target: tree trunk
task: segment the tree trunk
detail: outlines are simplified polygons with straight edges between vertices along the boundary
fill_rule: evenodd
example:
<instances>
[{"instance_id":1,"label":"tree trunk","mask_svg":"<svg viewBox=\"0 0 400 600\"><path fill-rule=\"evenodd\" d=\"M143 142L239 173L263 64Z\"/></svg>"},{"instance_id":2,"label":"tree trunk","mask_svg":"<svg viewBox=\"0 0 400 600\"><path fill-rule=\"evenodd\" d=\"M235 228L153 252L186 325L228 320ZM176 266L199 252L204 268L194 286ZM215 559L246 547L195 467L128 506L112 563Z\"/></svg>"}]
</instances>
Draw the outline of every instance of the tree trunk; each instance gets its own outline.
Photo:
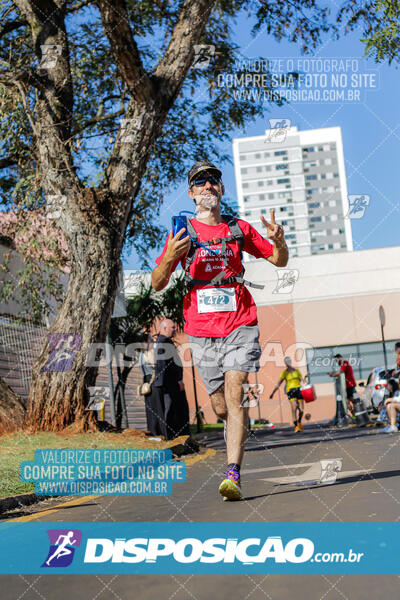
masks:
<instances>
[{"instance_id":1,"label":"tree trunk","mask_svg":"<svg viewBox=\"0 0 400 600\"><path fill-rule=\"evenodd\" d=\"M103 227L100 236L93 232L89 235L78 234L73 252L68 286L63 304L49 331L48 338L34 366L30 388L29 399L25 422L25 428L31 431L45 430L50 431L58 431L74 423L74 431L85 431L89 429L97 429L97 422L93 412L86 409L89 399L88 386L95 386L98 368L94 366L87 366L88 353L93 343L104 343L108 329L117 287L120 263L119 259L122 241L121 237Z\"/></svg>"},{"instance_id":2,"label":"tree trunk","mask_svg":"<svg viewBox=\"0 0 400 600\"><path fill-rule=\"evenodd\" d=\"M20 430L22 429L25 415L25 406L22 398L13 392L11 388L7 385L0 376L0 434L9 433Z\"/></svg>"}]
</instances>

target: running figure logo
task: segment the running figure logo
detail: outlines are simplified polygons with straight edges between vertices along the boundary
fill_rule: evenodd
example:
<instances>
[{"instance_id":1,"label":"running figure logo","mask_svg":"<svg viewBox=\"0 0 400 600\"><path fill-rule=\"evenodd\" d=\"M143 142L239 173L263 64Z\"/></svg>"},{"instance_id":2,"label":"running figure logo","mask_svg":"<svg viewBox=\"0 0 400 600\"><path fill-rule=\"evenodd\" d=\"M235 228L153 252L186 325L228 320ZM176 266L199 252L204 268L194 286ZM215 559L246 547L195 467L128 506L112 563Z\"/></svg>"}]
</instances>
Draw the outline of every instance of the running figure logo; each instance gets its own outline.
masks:
<instances>
[{"instance_id":1,"label":"running figure logo","mask_svg":"<svg viewBox=\"0 0 400 600\"><path fill-rule=\"evenodd\" d=\"M50 542L50 546L47 558L41 566L44 567L66 567L71 564L74 556L75 548L80 546L82 537L82 532L79 530L67 530L56 529L52 530L47 530Z\"/></svg>"},{"instance_id":2,"label":"running figure logo","mask_svg":"<svg viewBox=\"0 0 400 600\"><path fill-rule=\"evenodd\" d=\"M215 52L215 45L206 45L202 44L200 45L194 45L194 51L193 68L200 69L206 69L209 65L211 60L214 56Z\"/></svg>"},{"instance_id":3,"label":"running figure logo","mask_svg":"<svg viewBox=\"0 0 400 600\"><path fill-rule=\"evenodd\" d=\"M281 294L288 293L292 293L295 284L299 277L299 271L296 269L287 269L285 270L281 269L278 271L276 271L278 279L278 281L274 290L272 290L272 293L277 293Z\"/></svg>"},{"instance_id":4,"label":"running figure logo","mask_svg":"<svg viewBox=\"0 0 400 600\"><path fill-rule=\"evenodd\" d=\"M270 128L269 131L268 136L265 141L271 143L281 143L285 141L288 131L291 125L291 120L286 118L287 119L282 119L271 118L269 121Z\"/></svg>"},{"instance_id":5,"label":"running figure logo","mask_svg":"<svg viewBox=\"0 0 400 600\"><path fill-rule=\"evenodd\" d=\"M370 196L365 194L363 195L358 195L350 194L348 196L349 206L349 210L345 217L346 218L359 219L363 217L365 213L367 207L370 203Z\"/></svg>"}]
</instances>

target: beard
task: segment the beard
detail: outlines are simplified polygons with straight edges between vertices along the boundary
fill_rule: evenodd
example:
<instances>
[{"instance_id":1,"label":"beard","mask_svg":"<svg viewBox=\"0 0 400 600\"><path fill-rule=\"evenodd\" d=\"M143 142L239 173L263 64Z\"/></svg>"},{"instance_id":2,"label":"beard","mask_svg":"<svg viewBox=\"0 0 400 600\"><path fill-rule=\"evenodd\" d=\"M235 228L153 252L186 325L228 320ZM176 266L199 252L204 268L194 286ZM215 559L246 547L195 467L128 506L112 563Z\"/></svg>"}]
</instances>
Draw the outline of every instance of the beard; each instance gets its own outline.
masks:
<instances>
[{"instance_id":1,"label":"beard","mask_svg":"<svg viewBox=\"0 0 400 600\"><path fill-rule=\"evenodd\" d=\"M199 194L195 196L195 202L201 212L201 208L210 209L215 207L218 205L219 199L218 195L216 195L211 193L208 193L204 194Z\"/></svg>"}]
</instances>

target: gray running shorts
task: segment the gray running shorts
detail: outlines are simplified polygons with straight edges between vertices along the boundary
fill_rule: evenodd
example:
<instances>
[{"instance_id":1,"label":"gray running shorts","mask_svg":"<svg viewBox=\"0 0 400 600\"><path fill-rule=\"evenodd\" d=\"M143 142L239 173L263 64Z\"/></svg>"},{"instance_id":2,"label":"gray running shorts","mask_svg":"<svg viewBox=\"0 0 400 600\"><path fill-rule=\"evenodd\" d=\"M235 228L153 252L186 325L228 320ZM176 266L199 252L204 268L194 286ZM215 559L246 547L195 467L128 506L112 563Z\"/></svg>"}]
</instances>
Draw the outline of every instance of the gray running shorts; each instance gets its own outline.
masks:
<instances>
[{"instance_id":1,"label":"gray running shorts","mask_svg":"<svg viewBox=\"0 0 400 600\"><path fill-rule=\"evenodd\" d=\"M201 337L188 335L189 340L194 360L208 393L211 394L224 384L224 372L231 370L235 370L247 372L256 372L260 369L259 360L261 353L261 348L259 342L259 329L257 325L251 326L244 325L237 328L225 337Z\"/></svg>"}]
</instances>

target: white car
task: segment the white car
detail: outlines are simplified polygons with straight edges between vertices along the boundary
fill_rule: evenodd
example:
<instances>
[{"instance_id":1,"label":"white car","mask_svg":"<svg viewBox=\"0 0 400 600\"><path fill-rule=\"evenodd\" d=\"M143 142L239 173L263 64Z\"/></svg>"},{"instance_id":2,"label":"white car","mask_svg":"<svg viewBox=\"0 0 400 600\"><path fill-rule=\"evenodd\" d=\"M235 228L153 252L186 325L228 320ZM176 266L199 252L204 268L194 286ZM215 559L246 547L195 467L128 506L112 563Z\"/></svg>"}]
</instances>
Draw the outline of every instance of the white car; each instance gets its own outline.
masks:
<instances>
[{"instance_id":1,"label":"white car","mask_svg":"<svg viewBox=\"0 0 400 600\"><path fill-rule=\"evenodd\" d=\"M395 368L391 367L387 369L384 367L377 367L372 370L368 377L366 384L361 381L358 385L365 388L362 399L367 410L377 414L379 411L378 405L384 400L387 395L387 387L388 381L393 375Z\"/></svg>"}]
</instances>

